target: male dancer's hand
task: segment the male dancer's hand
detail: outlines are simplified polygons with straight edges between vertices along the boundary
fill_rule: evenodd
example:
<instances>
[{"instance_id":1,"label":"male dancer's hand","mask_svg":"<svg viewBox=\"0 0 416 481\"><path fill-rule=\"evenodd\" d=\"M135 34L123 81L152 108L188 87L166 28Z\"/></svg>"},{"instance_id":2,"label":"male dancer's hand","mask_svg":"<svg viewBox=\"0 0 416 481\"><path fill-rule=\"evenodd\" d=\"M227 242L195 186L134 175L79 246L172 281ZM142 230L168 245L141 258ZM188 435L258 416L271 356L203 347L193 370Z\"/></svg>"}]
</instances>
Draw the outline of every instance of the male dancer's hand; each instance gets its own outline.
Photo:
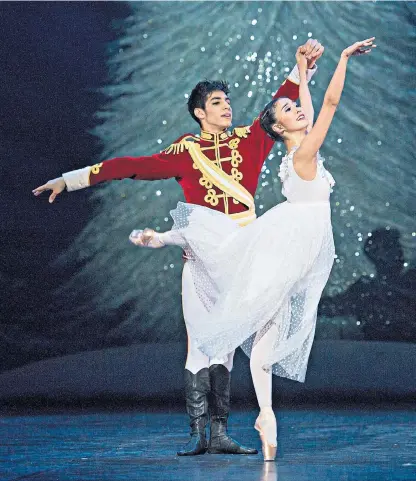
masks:
<instances>
[{"instance_id":1,"label":"male dancer's hand","mask_svg":"<svg viewBox=\"0 0 416 481\"><path fill-rule=\"evenodd\" d=\"M324 46L315 39L310 39L300 48L304 49L302 53L306 56L308 62L307 64L307 68L310 69L314 67L317 60L322 56L324 52Z\"/></svg>"},{"instance_id":2,"label":"male dancer's hand","mask_svg":"<svg viewBox=\"0 0 416 481\"><path fill-rule=\"evenodd\" d=\"M60 194L66 187L65 181L63 177L60 177L49 181L45 184L36 188L32 192L35 196L39 196L43 192L49 190L53 190L49 198L49 203L51 203L55 200L56 196Z\"/></svg>"}]
</instances>

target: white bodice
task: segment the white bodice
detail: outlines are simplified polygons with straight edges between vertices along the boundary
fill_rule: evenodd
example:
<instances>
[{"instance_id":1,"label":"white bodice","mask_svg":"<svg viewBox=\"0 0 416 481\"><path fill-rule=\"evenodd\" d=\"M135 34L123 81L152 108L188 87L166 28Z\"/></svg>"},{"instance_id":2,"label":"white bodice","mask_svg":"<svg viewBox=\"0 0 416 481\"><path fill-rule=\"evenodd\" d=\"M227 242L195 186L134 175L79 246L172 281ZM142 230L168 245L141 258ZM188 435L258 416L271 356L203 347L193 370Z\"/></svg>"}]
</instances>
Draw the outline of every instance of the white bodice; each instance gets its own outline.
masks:
<instances>
[{"instance_id":1,"label":"white bodice","mask_svg":"<svg viewBox=\"0 0 416 481\"><path fill-rule=\"evenodd\" d=\"M282 160L280 167L279 176L283 184L282 189L282 193L290 203L314 203L329 202L330 193L332 192L332 188L335 184L335 180L329 172L323 166L324 159L318 151L317 156L317 171L315 179L310 181L304 180L296 173L293 164L293 156L298 147L294 147Z\"/></svg>"}]
</instances>

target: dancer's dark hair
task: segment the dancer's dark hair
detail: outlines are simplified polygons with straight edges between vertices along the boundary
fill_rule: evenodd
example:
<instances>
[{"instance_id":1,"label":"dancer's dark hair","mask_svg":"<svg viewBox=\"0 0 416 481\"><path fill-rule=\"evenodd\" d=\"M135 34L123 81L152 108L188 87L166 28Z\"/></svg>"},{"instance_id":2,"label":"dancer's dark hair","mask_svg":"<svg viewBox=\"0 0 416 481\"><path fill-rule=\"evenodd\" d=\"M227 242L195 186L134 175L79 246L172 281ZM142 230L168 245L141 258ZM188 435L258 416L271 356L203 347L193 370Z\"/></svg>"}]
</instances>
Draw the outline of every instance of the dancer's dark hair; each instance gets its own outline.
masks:
<instances>
[{"instance_id":1,"label":"dancer's dark hair","mask_svg":"<svg viewBox=\"0 0 416 481\"><path fill-rule=\"evenodd\" d=\"M280 97L275 99L274 99L267 104L264 109L260 117L260 124L262 128L273 140L278 141L283 141L283 139L278 133L273 130L272 126L278 122L275 116L275 105L279 99L284 97Z\"/></svg>"},{"instance_id":2,"label":"dancer's dark hair","mask_svg":"<svg viewBox=\"0 0 416 481\"><path fill-rule=\"evenodd\" d=\"M197 107L205 110L206 102L210 94L215 91L221 91L228 95L229 91L229 87L227 82L223 81L212 81L207 80L200 82L195 86L190 95L187 103L188 105L188 110L193 119L201 126L201 121L195 116L194 111Z\"/></svg>"}]
</instances>

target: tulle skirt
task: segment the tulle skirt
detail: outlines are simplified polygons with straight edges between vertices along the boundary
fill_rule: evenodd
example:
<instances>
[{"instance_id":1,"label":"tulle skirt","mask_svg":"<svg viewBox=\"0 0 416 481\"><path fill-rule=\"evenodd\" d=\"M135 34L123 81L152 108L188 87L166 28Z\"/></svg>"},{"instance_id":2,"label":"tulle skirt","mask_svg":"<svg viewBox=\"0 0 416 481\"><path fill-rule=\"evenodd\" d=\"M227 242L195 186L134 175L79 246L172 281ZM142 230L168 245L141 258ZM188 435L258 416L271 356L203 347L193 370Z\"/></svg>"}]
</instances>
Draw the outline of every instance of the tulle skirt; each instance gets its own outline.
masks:
<instances>
[{"instance_id":1,"label":"tulle skirt","mask_svg":"<svg viewBox=\"0 0 416 481\"><path fill-rule=\"evenodd\" d=\"M211 357L222 358L239 346L250 356L251 350L272 325L276 325L273 347L269 352L263 352L263 368L277 375L299 381L304 381L309 356L314 336L318 303L332 268L335 253L332 232L329 203L280 203L246 227L241 227L226 215L205 207L180 202L175 210L171 211L176 232L184 239L196 290L208 311L207 315L199 319L191 319L187 326L191 337L202 352Z\"/></svg>"}]
</instances>

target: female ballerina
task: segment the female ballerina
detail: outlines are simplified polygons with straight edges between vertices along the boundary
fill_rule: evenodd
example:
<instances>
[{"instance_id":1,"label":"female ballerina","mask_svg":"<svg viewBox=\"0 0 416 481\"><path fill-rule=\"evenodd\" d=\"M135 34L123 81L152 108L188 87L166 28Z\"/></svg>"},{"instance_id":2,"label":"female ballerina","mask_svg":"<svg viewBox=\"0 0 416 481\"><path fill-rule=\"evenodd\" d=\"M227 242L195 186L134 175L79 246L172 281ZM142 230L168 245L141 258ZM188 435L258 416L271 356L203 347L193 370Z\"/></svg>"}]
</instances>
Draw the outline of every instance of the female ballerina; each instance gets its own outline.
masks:
<instances>
[{"instance_id":1,"label":"female ballerina","mask_svg":"<svg viewBox=\"0 0 416 481\"><path fill-rule=\"evenodd\" d=\"M155 248L171 245L179 245L184 249L191 268L198 294L207 308L208 315L188 327L200 350L210 357L222 358L239 346L250 356L250 368L260 411L254 427L260 434L264 459L268 461L276 459L277 433L276 419L272 407L272 374L303 382L314 337L318 304L332 267L335 253L332 231L329 198L335 180L325 168L319 151L332 121L343 90L348 60L353 56L369 53L374 46L374 37L351 45L342 52L338 65L327 89L319 116L313 126L313 108L306 78L307 61L301 46L296 53L300 74L300 108L288 98L278 98L268 104L261 116L261 126L274 140L283 140L288 153L282 160L279 175L283 184L282 191L287 201L274 207L250 225L241 228L225 214L197 205L181 203L171 213L174 220L173 230L163 233L157 233L151 229L133 231L129 239L137 245Z\"/></svg>"}]
</instances>

